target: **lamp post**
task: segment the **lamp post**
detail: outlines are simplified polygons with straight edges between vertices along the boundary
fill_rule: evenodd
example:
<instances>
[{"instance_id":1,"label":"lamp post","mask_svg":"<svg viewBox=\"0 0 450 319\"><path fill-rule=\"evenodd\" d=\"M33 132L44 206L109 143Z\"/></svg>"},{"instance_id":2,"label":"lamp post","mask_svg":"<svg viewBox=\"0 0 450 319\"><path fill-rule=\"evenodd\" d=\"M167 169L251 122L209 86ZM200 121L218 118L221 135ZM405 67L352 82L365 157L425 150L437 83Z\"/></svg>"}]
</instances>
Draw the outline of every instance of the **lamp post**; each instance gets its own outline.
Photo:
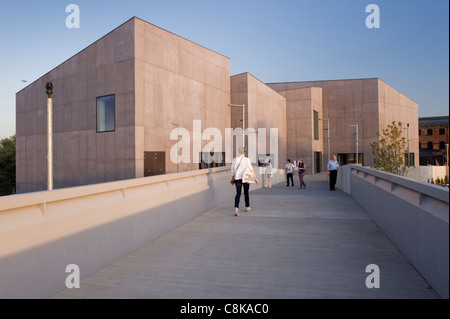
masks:
<instances>
[{"instance_id":1,"label":"lamp post","mask_svg":"<svg viewBox=\"0 0 450 319\"><path fill-rule=\"evenodd\" d=\"M52 116L52 102L53 86L52 82L46 82L46 94L48 95L47 102L47 190L53 190L53 139Z\"/></svg>"},{"instance_id":2,"label":"lamp post","mask_svg":"<svg viewBox=\"0 0 450 319\"><path fill-rule=\"evenodd\" d=\"M179 149L179 145L177 142L177 172L179 172L179 161L180 163L179 157L179 153L180 147ZM176 126L177 132L177 140L179 137L179 125L176 123L169 123L172 125Z\"/></svg>"},{"instance_id":3,"label":"lamp post","mask_svg":"<svg viewBox=\"0 0 450 319\"><path fill-rule=\"evenodd\" d=\"M230 104L227 106L234 107L242 107L242 141L242 146L245 147L245 104L240 105L238 104Z\"/></svg>"},{"instance_id":4,"label":"lamp post","mask_svg":"<svg viewBox=\"0 0 450 319\"><path fill-rule=\"evenodd\" d=\"M358 155L359 150L358 149L358 125L348 125L351 127L356 127L356 159L355 157L356 164L359 164Z\"/></svg>"},{"instance_id":5,"label":"lamp post","mask_svg":"<svg viewBox=\"0 0 450 319\"><path fill-rule=\"evenodd\" d=\"M331 154L330 151L330 133L329 122L329 118L325 118L323 119L319 118L319 120L323 121L327 121L327 152L328 159L330 159Z\"/></svg>"},{"instance_id":6,"label":"lamp post","mask_svg":"<svg viewBox=\"0 0 450 319\"><path fill-rule=\"evenodd\" d=\"M407 123L407 129L406 127L407 133L407 165L409 169L410 166L410 138L409 129L410 125L411 124Z\"/></svg>"}]
</instances>

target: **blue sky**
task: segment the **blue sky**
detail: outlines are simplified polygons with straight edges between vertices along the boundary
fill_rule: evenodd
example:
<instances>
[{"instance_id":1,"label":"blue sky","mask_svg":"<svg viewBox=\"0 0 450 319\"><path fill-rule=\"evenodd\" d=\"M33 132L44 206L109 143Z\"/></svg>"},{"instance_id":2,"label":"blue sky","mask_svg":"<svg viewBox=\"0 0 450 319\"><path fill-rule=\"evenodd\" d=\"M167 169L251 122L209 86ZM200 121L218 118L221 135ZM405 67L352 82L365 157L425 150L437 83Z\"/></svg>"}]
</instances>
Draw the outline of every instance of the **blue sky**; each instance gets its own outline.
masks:
<instances>
[{"instance_id":1,"label":"blue sky","mask_svg":"<svg viewBox=\"0 0 450 319\"><path fill-rule=\"evenodd\" d=\"M130 0L126 1L108 0L46 0L24 0L12 1L0 0L0 140L15 133L15 94L20 90L132 17L135 16L231 58L231 75L249 72L264 82L305 81L378 77L415 101L419 103L419 116L449 115L449 0L292 0L230 0L226 1L206 0ZM72 3L80 7L80 29L70 29L66 28L66 6ZM380 9L380 29L367 29L365 22L368 15L365 11L368 4L377 4Z\"/></svg>"}]
</instances>

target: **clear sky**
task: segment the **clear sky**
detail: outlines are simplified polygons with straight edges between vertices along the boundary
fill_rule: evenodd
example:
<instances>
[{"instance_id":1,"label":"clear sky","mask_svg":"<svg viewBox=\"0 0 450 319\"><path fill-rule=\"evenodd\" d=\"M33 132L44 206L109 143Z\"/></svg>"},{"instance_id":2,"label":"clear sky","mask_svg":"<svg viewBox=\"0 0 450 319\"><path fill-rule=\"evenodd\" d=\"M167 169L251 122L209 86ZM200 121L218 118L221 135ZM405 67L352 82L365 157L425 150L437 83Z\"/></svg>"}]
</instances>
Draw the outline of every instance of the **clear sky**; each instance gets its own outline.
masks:
<instances>
[{"instance_id":1,"label":"clear sky","mask_svg":"<svg viewBox=\"0 0 450 319\"><path fill-rule=\"evenodd\" d=\"M449 114L449 0L270 0L130 0L126 1L110 0L20 0L14 1L0 0L0 139L11 136L15 133L15 94L23 88L103 36L134 16L138 17L226 56L231 59L231 75L249 72L264 82L277 82L367 78L377 77L419 103L419 116L437 116ZM66 24L66 6L73 3L80 7L80 28L67 29ZM366 6L370 4L377 4L380 10L380 28L366 28Z\"/></svg>"}]
</instances>

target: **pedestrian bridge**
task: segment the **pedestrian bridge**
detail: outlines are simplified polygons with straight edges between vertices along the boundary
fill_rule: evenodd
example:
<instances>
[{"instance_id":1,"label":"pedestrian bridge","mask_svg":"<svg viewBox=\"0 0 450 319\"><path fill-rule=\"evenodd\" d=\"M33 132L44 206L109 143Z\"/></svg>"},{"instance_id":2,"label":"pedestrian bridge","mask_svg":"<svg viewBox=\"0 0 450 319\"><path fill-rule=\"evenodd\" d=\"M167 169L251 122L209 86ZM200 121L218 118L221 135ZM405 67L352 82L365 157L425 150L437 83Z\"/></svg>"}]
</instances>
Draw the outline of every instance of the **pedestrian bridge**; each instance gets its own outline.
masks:
<instances>
[{"instance_id":1,"label":"pedestrian bridge","mask_svg":"<svg viewBox=\"0 0 450 319\"><path fill-rule=\"evenodd\" d=\"M220 299L381 298L448 298L449 241L448 190L354 165L341 167L337 192L328 191L327 176L322 174L306 176L307 189L286 188L281 173L274 177L276 184L270 189L252 186L250 196L252 212L244 213L242 200L240 218L233 215L234 188L228 183L231 177L229 168L219 168L5 197L0 199L0 298L121 298ZM66 288L68 278L75 280L77 275L68 270L67 265L77 265L81 277L80 288ZM376 281L375 274L379 279L379 288L367 288ZM371 270L375 264L379 272Z\"/></svg>"}]
</instances>

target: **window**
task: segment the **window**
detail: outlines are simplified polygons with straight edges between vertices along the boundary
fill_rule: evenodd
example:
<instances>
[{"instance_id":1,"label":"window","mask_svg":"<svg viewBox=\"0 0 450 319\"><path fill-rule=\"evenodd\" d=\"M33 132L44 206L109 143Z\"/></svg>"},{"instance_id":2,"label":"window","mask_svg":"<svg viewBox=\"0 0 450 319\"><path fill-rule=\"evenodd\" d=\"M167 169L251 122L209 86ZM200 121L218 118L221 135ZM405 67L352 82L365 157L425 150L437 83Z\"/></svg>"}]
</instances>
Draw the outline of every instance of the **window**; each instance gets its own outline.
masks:
<instances>
[{"instance_id":1,"label":"window","mask_svg":"<svg viewBox=\"0 0 450 319\"><path fill-rule=\"evenodd\" d=\"M314 111L314 140L319 140L319 115L317 111Z\"/></svg>"},{"instance_id":2,"label":"window","mask_svg":"<svg viewBox=\"0 0 450 319\"><path fill-rule=\"evenodd\" d=\"M427 129L427 135L429 136L433 135L433 130L431 129Z\"/></svg>"},{"instance_id":3,"label":"window","mask_svg":"<svg viewBox=\"0 0 450 319\"><path fill-rule=\"evenodd\" d=\"M441 141L440 143L439 141L439 149L443 150L446 149L446 142L445 141Z\"/></svg>"},{"instance_id":4,"label":"window","mask_svg":"<svg viewBox=\"0 0 450 319\"><path fill-rule=\"evenodd\" d=\"M440 128L439 131L439 135L445 135L445 128Z\"/></svg>"},{"instance_id":5,"label":"window","mask_svg":"<svg viewBox=\"0 0 450 319\"><path fill-rule=\"evenodd\" d=\"M97 132L109 132L115 130L115 95L108 95L110 96L97 97Z\"/></svg>"},{"instance_id":6,"label":"window","mask_svg":"<svg viewBox=\"0 0 450 319\"><path fill-rule=\"evenodd\" d=\"M421 130L419 128L419 136L421 136Z\"/></svg>"},{"instance_id":7,"label":"window","mask_svg":"<svg viewBox=\"0 0 450 319\"><path fill-rule=\"evenodd\" d=\"M405 165L408 166L415 166L415 153L409 153L409 159L408 157L408 153L405 153Z\"/></svg>"},{"instance_id":8,"label":"window","mask_svg":"<svg viewBox=\"0 0 450 319\"><path fill-rule=\"evenodd\" d=\"M423 143L419 142L419 148L422 148L422 144Z\"/></svg>"},{"instance_id":9,"label":"window","mask_svg":"<svg viewBox=\"0 0 450 319\"><path fill-rule=\"evenodd\" d=\"M433 149L433 142L428 142L427 144L427 148L431 150Z\"/></svg>"},{"instance_id":10,"label":"window","mask_svg":"<svg viewBox=\"0 0 450 319\"><path fill-rule=\"evenodd\" d=\"M220 167L225 166L225 152L204 152L200 153L201 162L199 164L199 169L204 169L209 168Z\"/></svg>"}]
</instances>

